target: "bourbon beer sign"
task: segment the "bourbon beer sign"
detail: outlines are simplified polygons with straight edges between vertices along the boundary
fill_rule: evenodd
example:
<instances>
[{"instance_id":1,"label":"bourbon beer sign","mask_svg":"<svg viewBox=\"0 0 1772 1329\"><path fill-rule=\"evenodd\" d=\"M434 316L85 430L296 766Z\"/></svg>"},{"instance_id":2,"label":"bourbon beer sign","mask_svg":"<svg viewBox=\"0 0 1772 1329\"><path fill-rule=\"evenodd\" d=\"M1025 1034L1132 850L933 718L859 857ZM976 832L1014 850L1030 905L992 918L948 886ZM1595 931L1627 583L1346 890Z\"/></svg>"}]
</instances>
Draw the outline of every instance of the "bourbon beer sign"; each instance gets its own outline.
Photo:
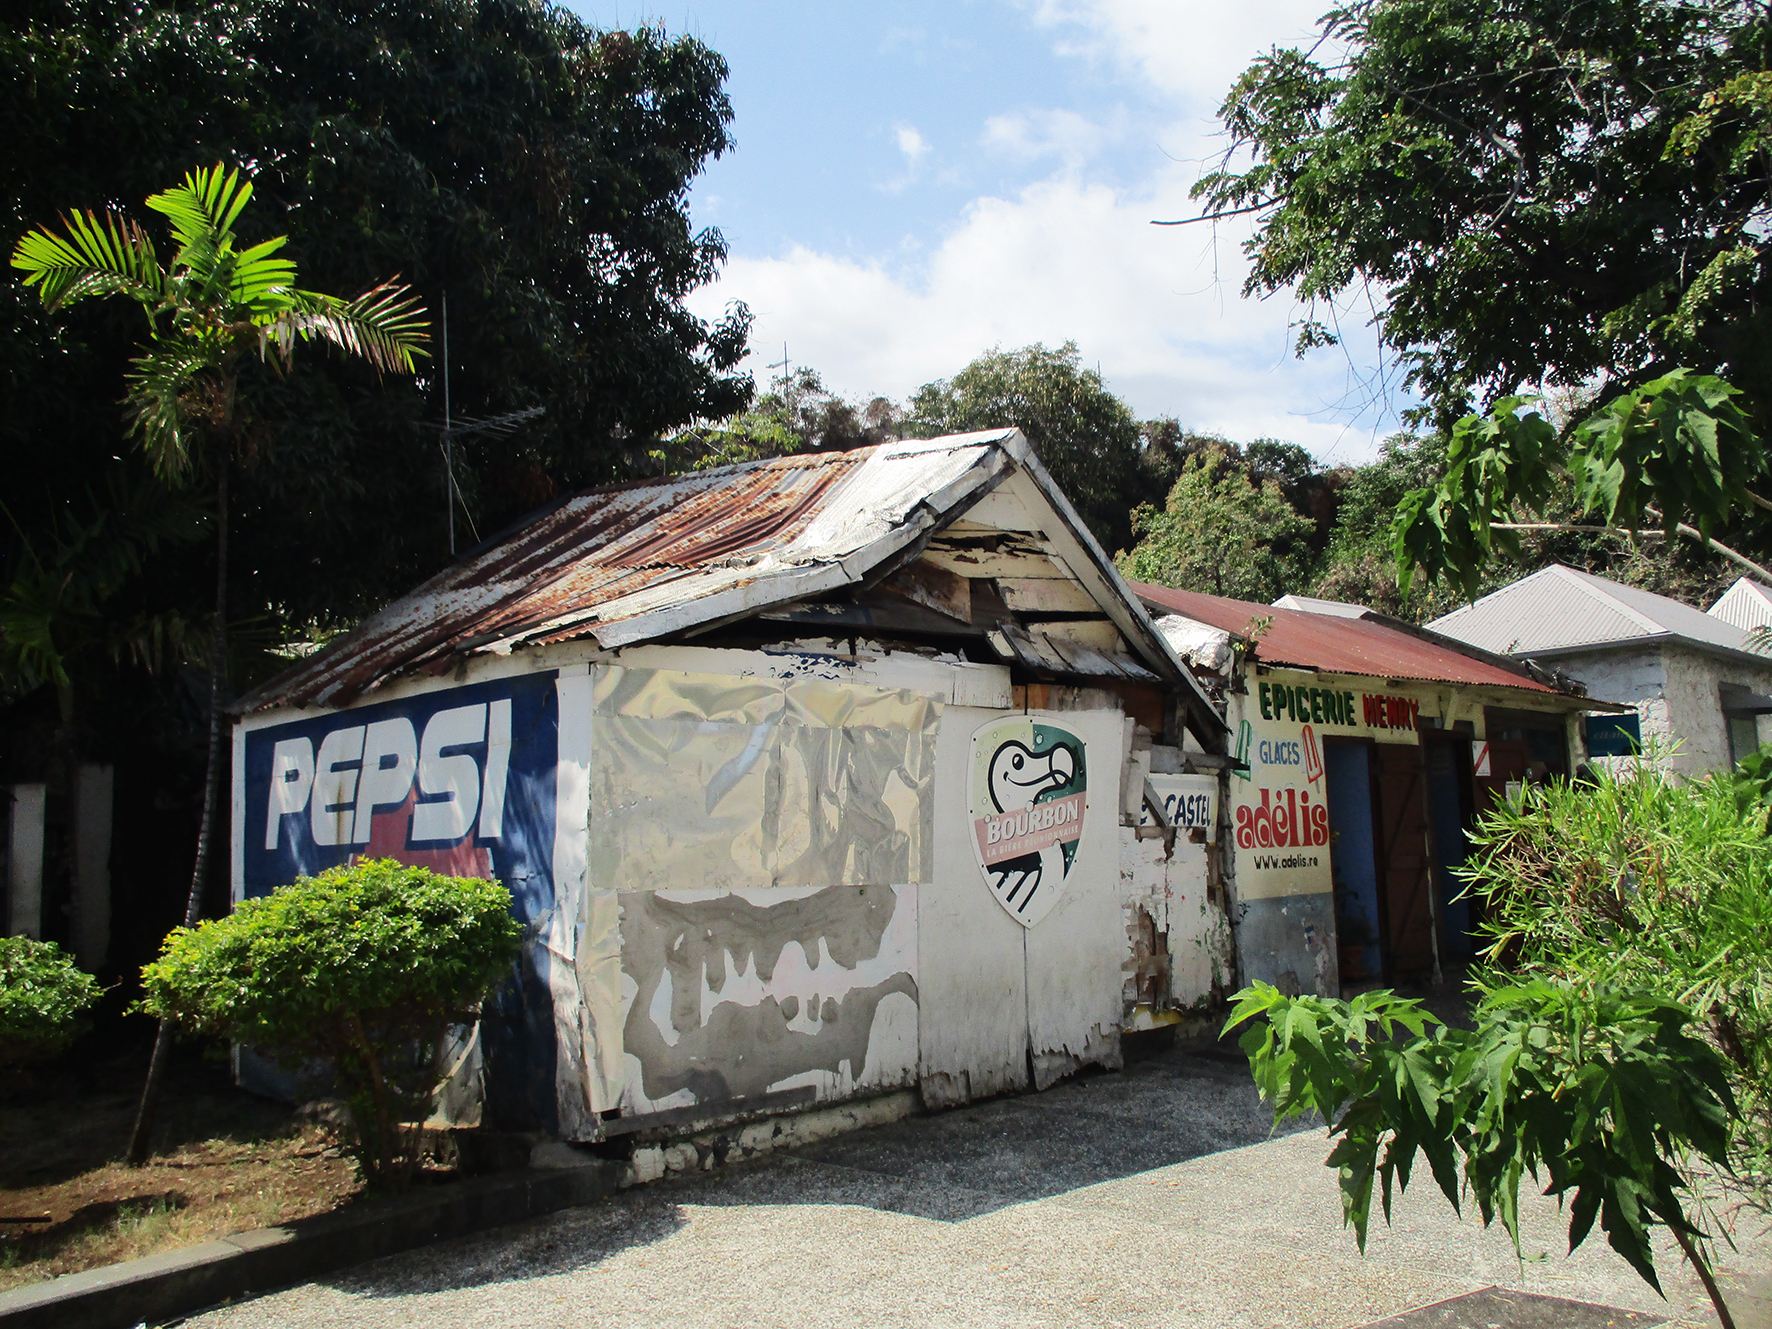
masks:
<instances>
[{"instance_id":1,"label":"bourbon beer sign","mask_svg":"<svg viewBox=\"0 0 1772 1329\"><path fill-rule=\"evenodd\" d=\"M1022 716L989 722L974 733L969 774L970 818L974 853L989 889L1006 912L1025 927L1033 927L1052 909L1064 891L1073 868L1087 812L1086 743L1077 733L1049 719Z\"/></svg>"}]
</instances>

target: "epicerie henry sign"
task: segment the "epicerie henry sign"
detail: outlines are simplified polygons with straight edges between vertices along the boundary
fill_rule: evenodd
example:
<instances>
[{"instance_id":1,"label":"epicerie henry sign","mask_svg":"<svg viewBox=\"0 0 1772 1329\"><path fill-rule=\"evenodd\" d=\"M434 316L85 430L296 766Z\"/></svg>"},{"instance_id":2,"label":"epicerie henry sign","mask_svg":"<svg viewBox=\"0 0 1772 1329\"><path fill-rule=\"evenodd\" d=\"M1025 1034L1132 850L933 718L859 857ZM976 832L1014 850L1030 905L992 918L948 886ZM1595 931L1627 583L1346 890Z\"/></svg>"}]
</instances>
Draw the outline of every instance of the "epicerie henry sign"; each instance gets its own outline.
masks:
<instances>
[{"instance_id":1,"label":"epicerie henry sign","mask_svg":"<svg viewBox=\"0 0 1772 1329\"><path fill-rule=\"evenodd\" d=\"M989 722L973 734L970 773L970 812L974 853L991 893L1013 919L1030 929L1048 913L1062 894L1075 861L1087 808L1085 742L1078 734L1048 720L1022 716Z\"/></svg>"}]
</instances>

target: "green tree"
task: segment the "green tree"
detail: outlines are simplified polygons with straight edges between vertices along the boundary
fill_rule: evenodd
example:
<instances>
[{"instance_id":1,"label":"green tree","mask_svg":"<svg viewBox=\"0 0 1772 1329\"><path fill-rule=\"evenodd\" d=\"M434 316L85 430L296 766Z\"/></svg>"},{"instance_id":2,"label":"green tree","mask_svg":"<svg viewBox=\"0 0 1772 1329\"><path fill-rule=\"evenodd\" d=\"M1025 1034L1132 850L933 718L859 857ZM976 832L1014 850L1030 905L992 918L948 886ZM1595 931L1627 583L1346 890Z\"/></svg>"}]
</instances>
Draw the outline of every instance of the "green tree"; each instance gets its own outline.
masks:
<instances>
[{"instance_id":1,"label":"green tree","mask_svg":"<svg viewBox=\"0 0 1772 1329\"><path fill-rule=\"evenodd\" d=\"M1121 572L1130 579L1265 603L1302 586L1310 564L1308 540L1314 525L1289 504L1278 481L1270 476L1257 482L1222 448L1189 455L1163 510L1144 504L1131 515L1138 543L1117 559Z\"/></svg>"},{"instance_id":2,"label":"green tree","mask_svg":"<svg viewBox=\"0 0 1772 1329\"><path fill-rule=\"evenodd\" d=\"M208 752L202 817L184 923L189 927L199 914L222 777L228 605L228 481L243 453L252 418L240 409L240 380L255 360L290 368L296 342L320 339L368 361L380 372L412 372L426 326L422 308L403 286L383 282L350 300L298 288L294 263L278 255L288 242L283 236L242 247L234 226L253 195L251 183L220 167L191 171L182 184L148 198L148 207L168 218L177 249L163 268L149 233L122 213L73 212L66 217L64 233L35 229L19 240L11 261L52 312L92 297L123 296L138 305L147 317L149 341L131 362L126 400L129 428L161 480L178 484L204 474L214 483L216 551ZM162 1025L129 1158L143 1162L169 1037Z\"/></svg>"},{"instance_id":3,"label":"green tree","mask_svg":"<svg viewBox=\"0 0 1772 1329\"><path fill-rule=\"evenodd\" d=\"M1131 508L1163 492L1146 469L1139 423L1124 402L1107 390L1099 372L1084 368L1077 344L1068 341L1055 350L1038 344L1013 351L992 350L950 378L924 385L909 402L902 427L907 437L928 437L981 429L1019 427L1045 466L1108 552L1126 548L1132 539Z\"/></svg>"},{"instance_id":4,"label":"green tree","mask_svg":"<svg viewBox=\"0 0 1772 1329\"><path fill-rule=\"evenodd\" d=\"M1693 1157L1724 1166L1733 1102L1718 1053L1685 1030L1693 1013L1681 1004L1649 993L1538 980L1481 988L1472 1030L1445 1027L1415 1001L1377 990L1347 1001L1313 996L1290 998L1263 982L1239 992L1225 1031L1248 1022L1241 1039L1260 1092L1279 1120L1320 1112L1335 1143L1327 1161L1339 1174L1344 1214L1363 1252L1376 1180L1388 1222L1394 1196L1409 1185L1418 1154L1455 1211L1469 1194L1486 1226L1498 1218L1519 1251L1519 1187L1527 1174L1569 1205L1570 1251L1582 1244L1598 1220L1612 1247L1659 1293L1649 1230L1666 1226L1698 1272L1726 1329L1734 1326L1703 1249L1699 1188L1679 1170Z\"/></svg>"},{"instance_id":5,"label":"green tree","mask_svg":"<svg viewBox=\"0 0 1772 1329\"><path fill-rule=\"evenodd\" d=\"M1584 387L1602 376L1640 384L1682 364L1733 378L1758 405L1772 385L1766 350L1768 273L1758 220L1772 202L1772 161L1761 133L1764 104L1726 91L1767 67L1772 31L1762 6L1741 0L1667 4L1641 0L1478 0L1357 0L1326 15L1322 51L1346 51L1333 65L1313 53L1275 49L1242 75L1221 109L1234 154L1250 154L1247 168L1209 173L1195 189L1213 215L1254 214L1249 294L1291 289L1306 301L1329 306L1357 287L1377 300L1377 329L1442 428L1482 404L1539 383ZM1323 318L1309 317L1300 330L1300 349L1336 340Z\"/></svg>"},{"instance_id":6,"label":"green tree","mask_svg":"<svg viewBox=\"0 0 1772 1329\"><path fill-rule=\"evenodd\" d=\"M1745 521L1765 462L1755 431L1771 403L1763 218L1772 199L1772 155L1767 154L1772 28L1761 6L1738 0L1669 5L1640 0L1482 0L1358 0L1326 16L1327 48L1347 53L1333 66L1297 50L1274 50L1242 75L1220 112L1247 167L1212 172L1196 188L1211 217L1254 214L1248 294L1291 289L1312 308L1298 334L1299 352L1335 341L1326 310L1357 289L1375 302L1377 331L1425 402L1420 415L1453 436L1447 480L1406 503L1395 531L1404 588L1416 563L1472 594L1492 553L1517 551L1509 528L1557 521L1539 509L1563 485L1574 493L1576 525L1661 530L1708 542L1745 523L1757 543L1765 523ZM1586 407L1545 438L1511 428L1520 392L1543 385L1583 394Z\"/></svg>"},{"instance_id":7,"label":"green tree","mask_svg":"<svg viewBox=\"0 0 1772 1329\"><path fill-rule=\"evenodd\" d=\"M707 163L732 148L724 60L702 43L649 28L600 32L558 5L512 0L152 0L124 7L101 0L19 0L0 21L0 227L16 235L66 207L142 198L202 160L250 169L258 195L239 223L243 245L286 234L307 282L322 290L357 291L399 272L436 312L449 294L452 405L457 418L545 405L547 414L511 435L458 442L457 478L475 528L486 533L578 486L627 478L660 437L696 419L722 419L747 404L751 380L740 371L749 320L740 308L711 324L688 313L683 297L713 277L726 251L719 233L691 225L687 188ZM371 368L337 358L290 377L260 376L240 387L257 425L252 472L234 477L237 618L259 616L293 634L343 627L434 572L447 555L441 455L442 381L435 371L383 386ZM117 445L116 408L135 328L100 306L65 319L47 317L27 291L0 290L0 381L12 405L0 418L9 504L39 545L53 521L94 519L86 500L137 462ZM199 559L157 560L156 575L178 583L187 609L209 599Z\"/></svg>"},{"instance_id":8,"label":"green tree","mask_svg":"<svg viewBox=\"0 0 1772 1329\"><path fill-rule=\"evenodd\" d=\"M451 1027L477 1022L481 1004L516 959L522 934L505 887L482 879L449 877L383 859L330 870L241 903L230 915L171 933L160 958L144 970L144 1007L165 1021L199 1033L241 1041L292 1061L325 1060L353 1116L356 1158L367 1180L378 1188L405 1189L419 1160L419 1131L441 1079L446 1036Z\"/></svg>"},{"instance_id":9,"label":"green tree","mask_svg":"<svg viewBox=\"0 0 1772 1329\"><path fill-rule=\"evenodd\" d=\"M20 936L0 939L0 1066L39 1058L62 1050L79 1033L83 1017L103 994L93 977L76 967L57 945Z\"/></svg>"},{"instance_id":10,"label":"green tree","mask_svg":"<svg viewBox=\"0 0 1772 1329\"><path fill-rule=\"evenodd\" d=\"M654 455L664 472L695 470L811 451L853 448L875 444L896 435L901 413L888 398L874 397L864 405L850 402L826 387L817 371L802 366L757 399L750 408L717 422L694 426L666 439Z\"/></svg>"}]
</instances>

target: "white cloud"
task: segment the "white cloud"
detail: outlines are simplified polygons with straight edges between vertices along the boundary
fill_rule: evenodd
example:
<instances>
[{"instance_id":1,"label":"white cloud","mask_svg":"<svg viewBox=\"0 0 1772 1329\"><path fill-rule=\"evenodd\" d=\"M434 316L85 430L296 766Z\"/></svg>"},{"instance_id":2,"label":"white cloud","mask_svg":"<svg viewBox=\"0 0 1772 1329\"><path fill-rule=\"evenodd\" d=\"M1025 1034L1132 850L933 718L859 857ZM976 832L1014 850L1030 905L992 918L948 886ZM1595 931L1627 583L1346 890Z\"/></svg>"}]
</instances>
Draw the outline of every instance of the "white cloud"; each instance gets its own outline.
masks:
<instances>
[{"instance_id":1,"label":"white cloud","mask_svg":"<svg viewBox=\"0 0 1772 1329\"><path fill-rule=\"evenodd\" d=\"M1278 436L1340 460L1360 460L1394 424L1376 392L1352 366L1380 363L1361 316L1342 328L1351 350L1293 359L1289 324L1297 313L1286 297L1244 301L1240 226L1154 227L1150 221L1198 214L1187 193L1203 162L1223 148L1212 112L1238 73L1274 43L1309 43L1322 0L1272 0L1240 6L1202 0L1010 0L1065 53L1109 69L1125 96L1105 104L1004 109L979 125L977 144L999 169L1022 167L1017 185L973 198L940 232L908 234L897 255L841 256L798 245L775 255L735 253L717 284L697 292L690 305L703 316L716 315L729 300L745 300L756 316L753 345L787 349L794 362L815 366L833 388L851 397L878 392L901 400L925 382L952 374L990 347L1074 341L1141 416L1176 415L1185 426L1242 440ZM917 178L933 149L920 130L902 122L893 129L906 174L881 188L896 194ZM1110 145L1136 145L1152 144L1130 183L1102 183Z\"/></svg>"},{"instance_id":2,"label":"white cloud","mask_svg":"<svg viewBox=\"0 0 1772 1329\"><path fill-rule=\"evenodd\" d=\"M1177 167L1135 195L1065 177L1038 181L1011 197L979 197L918 268L905 271L797 247L779 258L734 257L717 285L699 291L691 303L704 317L716 314L729 299L744 299L757 317L753 345L787 348L794 362L814 365L832 387L850 396L879 393L901 399L925 382L952 374L989 347L1077 341L1087 363L1099 362L1109 382L1142 415L1173 414L1187 426L1242 439L1273 435L1346 458L1372 450L1372 423L1350 425L1347 362L1322 352L1302 364L1290 357L1286 303L1243 301L1235 235L1152 227L1150 218L1184 211L1187 176Z\"/></svg>"},{"instance_id":3,"label":"white cloud","mask_svg":"<svg viewBox=\"0 0 1772 1329\"><path fill-rule=\"evenodd\" d=\"M899 124L894 131L898 148L907 160L908 164L914 167L930 150L930 145L920 132L913 126L906 124Z\"/></svg>"},{"instance_id":4,"label":"white cloud","mask_svg":"<svg viewBox=\"0 0 1772 1329\"><path fill-rule=\"evenodd\" d=\"M1126 118L1123 110L1115 115L1112 123L1105 125L1069 109L1037 109L1012 112L990 117L986 121L980 143L986 148L1019 161L1029 162L1055 156L1067 169L1078 169L1104 145L1124 133Z\"/></svg>"},{"instance_id":5,"label":"white cloud","mask_svg":"<svg viewBox=\"0 0 1772 1329\"><path fill-rule=\"evenodd\" d=\"M1317 22L1326 7L1321 0L1262 0L1258 3L1226 4L1219 0L1016 0L1040 25L1054 31L1066 52L1114 62L1149 85L1196 108L1214 109L1233 81L1254 59L1275 45L1308 47L1317 39Z\"/></svg>"}]
</instances>

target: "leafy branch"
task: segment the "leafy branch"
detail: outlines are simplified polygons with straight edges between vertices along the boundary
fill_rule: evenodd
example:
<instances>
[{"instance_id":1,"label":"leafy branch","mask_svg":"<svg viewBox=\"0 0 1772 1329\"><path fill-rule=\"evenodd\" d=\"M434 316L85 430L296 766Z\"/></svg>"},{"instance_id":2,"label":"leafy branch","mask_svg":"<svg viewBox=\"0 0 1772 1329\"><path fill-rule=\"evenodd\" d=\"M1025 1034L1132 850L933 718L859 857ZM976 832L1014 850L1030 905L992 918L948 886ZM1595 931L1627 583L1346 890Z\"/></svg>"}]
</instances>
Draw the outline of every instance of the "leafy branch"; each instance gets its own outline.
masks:
<instances>
[{"instance_id":1,"label":"leafy branch","mask_svg":"<svg viewBox=\"0 0 1772 1329\"><path fill-rule=\"evenodd\" d=\"M1678 1165L1687 1150L1726 1170L1734 1101L1720 1054L1685 1031L1694 1014L1681 1004L1652 994L1538 979L1483 990L1472 1031L1447 1027L1411 1001L1380 990L1347 1001L1311 996L1291 998L1260 982L1239 993L1225 1029L1247 1025L1240 1039L1260 1091L1281 1121L1316 1110L1329 1122L1334 1147L1326 1163L1338 1170L1344 1215L1364 1252L1376 1180L1386 1221L1421 1155L1445 1199L1460 1213L1467 1187L1485 1226L1499 1219L1520 1252L1519 1186L1528 1174L1551 1196L1570 1199L1569 1250L1579 1247L1598 1221L1610 1244L1659 1293L1650 1229L1666 1226L1695 1267L1726 1329L1734 1329L1704 1252L1705 1234L1687 1215L1688 1184Z\"/></svg>"}]
</instances>

